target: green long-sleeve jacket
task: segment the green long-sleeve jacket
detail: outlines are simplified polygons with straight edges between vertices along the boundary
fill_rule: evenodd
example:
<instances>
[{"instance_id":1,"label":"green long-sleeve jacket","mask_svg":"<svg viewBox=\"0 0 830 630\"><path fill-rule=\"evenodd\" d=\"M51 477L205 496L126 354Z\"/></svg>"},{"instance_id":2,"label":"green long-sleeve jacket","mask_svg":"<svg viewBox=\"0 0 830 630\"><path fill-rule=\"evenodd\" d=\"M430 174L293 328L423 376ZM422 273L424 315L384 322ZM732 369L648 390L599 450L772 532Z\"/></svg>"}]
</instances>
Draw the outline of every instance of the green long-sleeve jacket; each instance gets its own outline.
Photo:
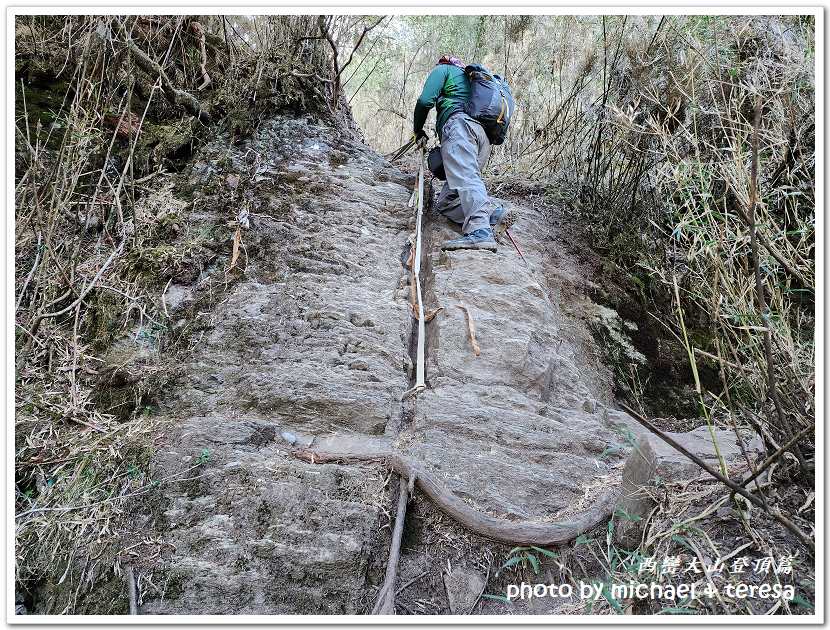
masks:
<instances>
[{"instance_id":1,"label":"green long-sleeve jacket","mask_svg":"<svg viewBox=\"0 0 830 630\"><path fill-rule=\"evenodd\" d=\"M417 100L414 111L414 130L416 134L422 130L430 109L437 104L437 116L436 129L440 140L444 123L459 105L469 100L471 93L470 80L461 69L452 65L442 64L435 67L431 72L420 96Z\"/></svg>"}]
</instances>

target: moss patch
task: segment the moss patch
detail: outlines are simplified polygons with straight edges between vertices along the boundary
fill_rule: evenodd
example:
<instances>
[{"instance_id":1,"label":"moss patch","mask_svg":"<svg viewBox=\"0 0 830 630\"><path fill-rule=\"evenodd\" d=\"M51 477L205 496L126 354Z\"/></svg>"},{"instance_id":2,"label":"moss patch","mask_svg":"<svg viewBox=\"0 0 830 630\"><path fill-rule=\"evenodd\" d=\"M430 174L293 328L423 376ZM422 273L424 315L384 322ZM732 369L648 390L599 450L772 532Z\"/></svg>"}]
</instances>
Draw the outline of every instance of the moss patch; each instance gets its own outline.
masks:
<instances>
[{"instance_id":1,"label":"moss patch","mask_svg":"<svg viewBox=\"0 0 830 630\"><path fill-rule=\"evenodd\" d=\"M122 300L117 295L103 289L94 289L87 297L86 302L88 307L80 330L86 338L92 340L93 349L97 352L102 352L111 344L120 330L124 316Z\"/></svg>"}]
</instances>

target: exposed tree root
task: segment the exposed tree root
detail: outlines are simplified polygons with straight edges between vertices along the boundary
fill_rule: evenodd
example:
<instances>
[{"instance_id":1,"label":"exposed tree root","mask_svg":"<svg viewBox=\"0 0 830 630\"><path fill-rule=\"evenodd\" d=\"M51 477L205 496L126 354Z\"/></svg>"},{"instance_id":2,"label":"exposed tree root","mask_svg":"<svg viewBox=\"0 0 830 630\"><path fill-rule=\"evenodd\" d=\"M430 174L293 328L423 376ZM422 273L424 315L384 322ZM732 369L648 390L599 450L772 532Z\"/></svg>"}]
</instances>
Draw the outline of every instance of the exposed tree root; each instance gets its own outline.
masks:
<instances>
[{"instance_id":1,"label":"exposed tree root","mask_svg":"<svg viewBox=\"0 0 830 630\"><path fill-rule=\"evenodd\" d=\"M429 498L440 509L470 531L493 540L510 544L521 545L551 546L568 542L607 519L612 515L617 496L616 491L607 491L592 505L575 519L560 523L526 523L504 520L488 516L468 505L455 495L434 475L413 459L396 453L382 452L372 453L316 452L310 449L293 451L296 457L312 463L384 460L398 475L415 483Z\"/></svg>"},{"instance_id":2,"label":"exposed tree root","mask_svg":"<svg viewBox=\"0 0 830 630\"><path fill-rule=\"evenodd\" d=\"M481 351L476 341L475 336L475 332L472 314L466 307L458 305L453 305L454 307L463 311L467 314L468 320L468 324L472 343L472 347L477 357L481 355Z\"/></svg>"},{"instance_id":3,"label":"exposed tree root","mask_svg":"<svg viewBox=\"0 0 830 630\"><path fill-rule=\"evenodd\" d=\"M181 106L189 113L195 116L202 122L206 124L211 122L210 116L195 97L188 93L175 87L160 65L154 61L133 42L122 23L117 18L114 22L119 36L124 38L127 46L130 50L137 65L149 75L160 77L163 89L163 93L169 102Z\"/></svg>"},{"instance_id":4,"label":"exposed tree root","mask_svg":"<svg viewBox=\"0 0 830 630\"><path fill-rule=\"evenodd\" d=\"M212 81L206 69L207 58L206 49L206 40L204 28L202 26L199 22L194 21L190 23L190 28L200 43L201 53L201 59L200 70L204 81L197 88L200 92L212 85Z\"/></svg>"}]
</instances>

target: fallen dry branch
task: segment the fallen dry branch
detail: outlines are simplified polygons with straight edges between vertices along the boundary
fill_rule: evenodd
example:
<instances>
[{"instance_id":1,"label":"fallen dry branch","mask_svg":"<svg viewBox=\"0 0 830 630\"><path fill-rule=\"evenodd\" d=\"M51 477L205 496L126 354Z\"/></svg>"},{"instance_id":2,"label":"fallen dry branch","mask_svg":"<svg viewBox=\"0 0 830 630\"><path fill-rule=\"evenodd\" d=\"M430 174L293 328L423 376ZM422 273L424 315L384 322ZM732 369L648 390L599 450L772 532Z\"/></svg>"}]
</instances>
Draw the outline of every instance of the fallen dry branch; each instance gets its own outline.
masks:
<instances>
[{"instance_id":1,"label":"fallen dry branch","mask_svg":"<svg viewBox=\"0 0 830 630\"><path fill-rule=\"evenodd\" d=\"M129 603L130 615L138 615L137 608L136 583L134 573L132 566L128 566L126 570L126 575L129 593Z\"/></svg>"},{"instance_id":2,"label":"fallen dry branch","mask_svg":"<svg viewBox=\"0 0 830 630\"><path fill-rule=\"evenodd\" d=\"M400 481L398 507L396 515L395 527L392 540L384 585L380 591L377 603L371 614L389 615L394 614L395 583L397 576L397 568L399 560L407 502L409 495L409 489L407 480L401 476Z\"/></svg>"},{"instance_id":3,"label":"fallen dry branch","mask_svg":"<svg viewBox=\"0 0 830 630\"><path fill-rule=\"evenodd\" d=\"M407 480L415 479L415 485L441 510L467 529L479 535L497 541L515 545L551 546L568 542L611 517L618 494L612 490L605 493L592 505L575 519L561 523L523 523L495 518L486 515L464 502L450 491L438 478L413 459L397 453L386 451L356 453L315 451L309 449L293 450L294 456L312 463L364 461L386 461L393 471Z\"/></svg>"},{"instance_id":4,"label":"fallen dry branch","mask_svg":"<svg viewBox=\"0 0 830 630\"><path fill-rule=\"evenodd\" d=\"M802 440L815 430L815 423L811 423L808 427L803 430L791 440L781 447L747 478L742 481L740 485L744 488L749 483L755 479L780 458L791 448L797 443Z\"/></svg>"},{"instance_id":5,"label":"fallen dry branch","mask_svg":"<svg viewBox=\"0 0 830 630\"><path fill-rule=\"evenodd\" d=\"M769 514L797 536L801 541L813 551L815 551L815 542L804 532L780 513L778 509L769 505L762 499L712 468L702 460L679 444L650 422L633 410L624 404L620 403L620 407L633 418L679 452L688 458L717 480L723 483L735 493L739 494Z\"/></svg>"}]
</instances>

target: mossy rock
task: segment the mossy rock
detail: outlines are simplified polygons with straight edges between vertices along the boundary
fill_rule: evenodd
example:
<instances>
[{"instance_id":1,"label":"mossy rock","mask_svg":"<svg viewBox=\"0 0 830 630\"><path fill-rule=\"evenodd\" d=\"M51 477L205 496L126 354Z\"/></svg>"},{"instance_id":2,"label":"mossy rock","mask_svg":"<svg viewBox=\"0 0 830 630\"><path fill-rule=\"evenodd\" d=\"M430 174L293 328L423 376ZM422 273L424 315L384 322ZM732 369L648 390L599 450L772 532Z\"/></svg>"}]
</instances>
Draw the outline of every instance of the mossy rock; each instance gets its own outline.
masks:
<instances>
[{"instance_id":1,"label":"mossy rock","mask_svg":"<svg viewBox=\"0 0 830 630\"><path fill-rule=\"evenodd\" d=\"M190 283L198 276L211 256L205 253L204 248L188 243L183 245L159 245L152 247L136 247L129 253L127 261L129 274L134 278L140 277L149 280L149 284L160 284L172 276L175 280Z\"/></svg>"},{"instance_id":2,"label":"mossy rock","mask_svg":"<svg viewBox=\"0 0 830 630\"><path fill-rule=\"evenodd\" d=\"M154 164L163 164L165 161L175 163L188 159L192 154L199 142L199 136L193 130L192 120L184 119L171 124L157 124L146 120L142 126L143 133L136 146L136 153L152 155Z\"/></svg>"},{"instance_id":3,"label":"mossy rock","mask_svg":"<svg viewBox=\"0 0 830 630\"><path fill-rule=\"evenodd\" d=\"M101 378L93 391L92 400L96 407L103 413L114 415L118 417L119 421L125 422L131 419L135 410L139 406L142 396L142 389L139 375L135 375L124 368L103 373Z\"/></svg>"},{"instance_id":4,"label":"mossy rock","mask_svg":"<svg viewBox=\"0 0 830 630\"><path fill-rule=\"evenodd\" d=\"M694 347L704 350L712 346L713 335L711 331L703 328L696 328L690 332L690 341Z\"/></svg>"},{"instance_id":5,"label":"mossy rock","mask_svg":"<svg viewBox=\"0 0 830 630\"><path fill-rule=\"evenodd\" d=\"M58 563L46 578L42 587L37 592L38 599L35 603L33 613L40 615L57 615L65 611L70 614L115 615L128 615L130 611L126 584L124 580L115 574L114 567L118 546L114 545L105 551L96 566L107 567L93 580L89 579L92 575L87 575L83 565L74 559L68 573L71 578L59 583L61 576L67 571L67 562ZM96 568L91 568L90 573L94 572Z\"/></svg>"},{"instance_id":6,"label":"mossy rock","mask_svg":"<svg viewBox=\"0 0 830 630\"><path fill-rule=\"evenodd\" d=\"M126 469L134 468L140 471L147 471L153 459L154 453L153 449L149 444L138 441L124 443L120 449L122 464Z\"/></svg>"},{"instance_id":7,"label":"mossy rock","mask_svg":"<svg viewBox=\"0 0 830 630\"><path fill-rule=\"evenodd\" d=\"M159 246L148 248L138 247L131 250L128 256L129 271L133 276L142 274L143 273L156 274L172 262L175 251L175 247L165 246Z\"/></svg>"},{"instance_id":8,"label":"mossy rock","mask_svg":"<svg viewBox=\"0 0 830 630\"><path fill-rule=\"evenodd\" d=\"M27 120L30 143L34 144L38 138L41 142L41 146L51 150L58 150L63 140L67 130L65 124L61 122L61 109L66 92L69 88L68 83L58 83L49 89L33 85L16 85L15 116L21 128L25 128ZM39 121L42 127L40 136L37 135L37 127Z\"/></svg>"},{"instance_id":9,"label":"mossy rock","mask_svg":"<svg viewBox=\"0 0 830 630\"><path fill-rule=\"evenodd\" d=\"M100 371L97 382L93 388L91 398L93 402L102 412L117 416L120 421L125 422L132 419L137 412L143 408L145 413L149 413L149 405L170 379L169 371L150 368L137 362L129 365L116 366L112 365ZM152 456L152 451L142 452L143 446L134 444L129 452L135 461L128 465L147 464Z\"/></svg>"},{"instance_id":10,"label":"mossy rock","mask_svg":"<svg viewBox=\"0 0 830 630\"><path fill-rule=\"evenodd\" d=\"M108 291L101 289L95 289L88 294L86 301L88 308L81 327L81 331L86 339L92 340L93 348L98 352L102 351L112 342L119 331L124 314L122 301L120 297Z\"/></svg>"}]
</instances>

